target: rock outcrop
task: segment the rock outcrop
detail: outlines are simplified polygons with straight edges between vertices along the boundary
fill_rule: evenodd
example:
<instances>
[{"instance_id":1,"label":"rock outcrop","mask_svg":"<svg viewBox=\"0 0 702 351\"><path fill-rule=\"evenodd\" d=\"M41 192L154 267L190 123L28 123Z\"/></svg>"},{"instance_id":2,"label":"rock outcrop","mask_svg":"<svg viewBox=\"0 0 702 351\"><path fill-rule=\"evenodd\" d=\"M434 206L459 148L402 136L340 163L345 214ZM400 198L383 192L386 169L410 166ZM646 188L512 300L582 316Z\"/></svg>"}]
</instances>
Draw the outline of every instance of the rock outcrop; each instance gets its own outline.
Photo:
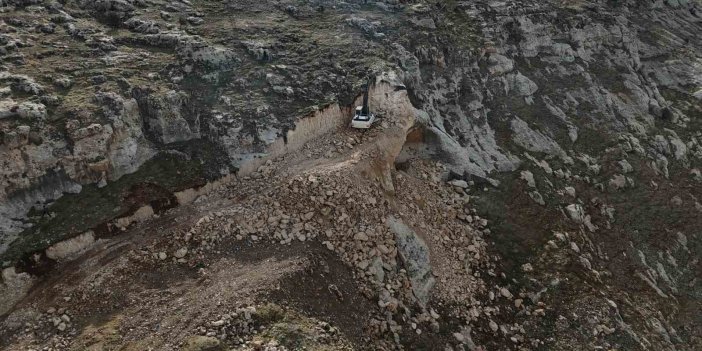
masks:
<instances>
[{"instance_id":1,"label":"rock outcrop","mask_svg":"<svg viewBox=\"0 0 702 351\"><path fill-rule=\"evenodd\" d=\"M295 242L321 244L350 269L378 310L366 325L376 348L508 349L629 349L688 350L700 349L699 296L702 158L702 5L697 1L554 1L306 1L248 2L105 0L90 1L0 0L0 261L3 271L1 312L23 309L22 296L52 265L63 265L87 251L114 248L107 243L135 232L169 231L167 237L155 236L148 251L133 249L136 265L212 265L224 240L285 247ZM250 347L252 318L213 317L217 325L198 326L197 337L164 347L207 345ZM380 119L364 134L345 127L369 77L377 77L370 90L370 106ZM69 345L80 324L56 311L38 319L61 337L55 349ZM201 219L191 225L174 221L149 228L152 219L189 209ZM23 346L49 343L9 327L0 330ZM344 290L332 283L324 290L341 301ZM16 311L8 325L29 316ZM237 335L221 337L231 327Z\"/></svg>"}]
</instances>

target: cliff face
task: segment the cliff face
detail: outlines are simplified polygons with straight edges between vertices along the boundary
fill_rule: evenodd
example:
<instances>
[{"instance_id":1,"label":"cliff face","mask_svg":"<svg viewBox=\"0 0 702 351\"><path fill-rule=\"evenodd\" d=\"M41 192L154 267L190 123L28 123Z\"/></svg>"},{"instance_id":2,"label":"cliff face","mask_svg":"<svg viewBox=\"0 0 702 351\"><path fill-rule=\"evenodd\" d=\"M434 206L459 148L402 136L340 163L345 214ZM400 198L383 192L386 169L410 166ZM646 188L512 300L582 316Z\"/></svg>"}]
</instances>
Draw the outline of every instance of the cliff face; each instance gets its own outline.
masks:
<instances>
[{"instance_id":1,"label":"cliff face","mask_svg":"<svg viewBox=\"0 0 702 351\"><path fill-rule=\"evenodd\" d=\"M99 240L116 236L148 208L159 215L182 203L183 194L232 173L266 178L266 157L277 158L333 131L356 98L368 76L385 77L398 90L406 89L416 118L402 151L395 170L384 169L371 178L390 194L398 191L395 177L409 159L427 159L447 165L443 176L458 183L479 216L490 220L490 253L510 290L539 308L496 317L473 334L486 347L512 346L549 348L692 349L700 346L701 273L702 179L702 5L699 1L357 1L208 1L106 0L94 1L0 0L0 261L3 267L16 266L18 272L54 263L44 250L57 243L89 232ZM380 85L371 107L389 112L395 108L388 85ZM519 334L539 341L528 345Z\"/></svg>"},{"instance_id":2,"label":"cliff face","mask_svg":"<svg viewBox=\"0 0 702 351\"><path fill-rule=\"evenodd\" d=\"M441 155L452 161L454 171L468 179L500 185L479 196L478 202L488 218L496 220L498 249L515 270L525 262L546 268L536 270L543 281L523 280L523 284L542 291L553 290L553 270L577 275L575 287L559 287L552 293L565 312L579 315L574 319L560 317L555 323L587 325L594 313L611 314L611 306L592 304L579 283L597 291L616 291L614 300L635 306L636 312L619 311L624 319L644 318L645 322L632 329L622 328L630 342L642 348L683 347L685 336L699 339L699 322L689 318L684 305L699 308L699 243L700 213L700 155L700 38L699 3L687 2L567 2L465 4L457 6L475 17L485 43L480 53L464 53L456 41L408 44L419 67L412 74L416 105L430 114L427 128L445 146ZM559 339L556 345L585 344L588 338ZM559 249L563 235L574 241L563 251ZM587 313L579 313L585 305L591 305ZM636 332L645 329L649 335Z\"/></svg>"}]
</instances>

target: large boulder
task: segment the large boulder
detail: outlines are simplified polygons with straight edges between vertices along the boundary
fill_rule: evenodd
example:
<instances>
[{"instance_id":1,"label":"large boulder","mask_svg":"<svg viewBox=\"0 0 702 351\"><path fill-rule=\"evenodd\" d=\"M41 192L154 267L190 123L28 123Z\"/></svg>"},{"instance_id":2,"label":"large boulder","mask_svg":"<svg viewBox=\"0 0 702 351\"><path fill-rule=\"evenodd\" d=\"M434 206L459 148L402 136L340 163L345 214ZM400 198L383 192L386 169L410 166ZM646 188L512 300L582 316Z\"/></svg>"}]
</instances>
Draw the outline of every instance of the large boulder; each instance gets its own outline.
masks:
<instances>
[{"instance_id":1,"label":"large boulder","mask_svg":"<svg viewBox=\"0 0 702 351\"><path fill-rule=\"evenodd\" d=\"M412 290L419 303L423 305L427 304L430 298L430 293L435 284L435 279L433 276L429 250L428 246L420 236L400 219L392 216L387 218L387 224L391 230L395 235L398 251L406 270L412 284Z\"/></svg>"},{"instance_id":2,"label":"large boulder","mask_svg":"<svg viewBox=\"0 0 702 351\"><path fill-rule=\"evenodd\" d=\"M190 121L186 120L183 111L189 99L188 95L183 92L173 91L169 91L164 94L158 94L150 93L148 90L138 89L135 94L142 112L147 131L158 143L167 144L190 140L199 137L199 125L197 119Z\"/></svg>"},{"instance_id":3,"label":"large boulder","mask_svg":"<svg viewBox=\"0 0 702 351\"><path fill-rule=\"evenodd\" d=\"M82 8L90 10L97 18L104 20L114 25L120 25L125 20L131 17L135 9L132 0L80 0L79 4Z\"/></svg>"}]
</instances>

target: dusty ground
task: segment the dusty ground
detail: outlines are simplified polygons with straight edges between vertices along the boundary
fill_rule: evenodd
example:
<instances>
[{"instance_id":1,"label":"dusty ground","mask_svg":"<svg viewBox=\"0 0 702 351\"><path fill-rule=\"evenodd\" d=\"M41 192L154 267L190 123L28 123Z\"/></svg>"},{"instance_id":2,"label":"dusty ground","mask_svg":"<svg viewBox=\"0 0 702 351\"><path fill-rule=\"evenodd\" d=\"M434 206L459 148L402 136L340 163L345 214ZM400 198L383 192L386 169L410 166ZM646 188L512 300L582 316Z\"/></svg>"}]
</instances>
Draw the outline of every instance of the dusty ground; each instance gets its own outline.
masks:
<instances>
[{"instance_id":1,"label":"dusty ground","mask_svg":"<svg viewBox=\"0 0 702 351\"><path fill-rule=\"evenodd\" d=\"M414 117L411 110L396 102L374 129L361 131L344 128L311 141L300 150L264 164L257 171L187 205L168 210L158 217L116 236L102 238L89 251L71 261L52 267L3 323L3 339L10 350L50 345L57 348L84 348L171 349L186 346L193 335L216 336L224 348L274 340L291 349L306 347L370 349L399 347L403 344L431 346L434 339L447 344L459 342L451 336L456 325L440 326L440 315L413 291L412 265L423 264L429 275L416 278L436 280L437 289L432 300L461 305L476 303L475 295L485 289L480 279L466 274L467 267L478 266L487 259L479 232L466 223L464 215L444 212L444 201L454 202L462 210L465 203L462 189L443 184L439 178L442 171L435 163L417 159L405 164L402 172L394 171L394 154L399 153ZM266 309L270 302L284 309L283 315L297 315L290 324L298 330L293 336L276 334L277 323L259 320L254 312L250 328L212 328L224 315L249 306ZM402 258L386 225L390 213L404 219L428 245L431 262L413 263ZM332 333L304 328L312 319L329 323ZM385 99L406 99L404 91L390 91ZM466 234L445 231L450 228L462 229ZM443 332L432 337L425 328ZM459 312L451 318L472 318ZM402 331L404 324L411 324L409 331Z\"/></svg>"}]
</instances>

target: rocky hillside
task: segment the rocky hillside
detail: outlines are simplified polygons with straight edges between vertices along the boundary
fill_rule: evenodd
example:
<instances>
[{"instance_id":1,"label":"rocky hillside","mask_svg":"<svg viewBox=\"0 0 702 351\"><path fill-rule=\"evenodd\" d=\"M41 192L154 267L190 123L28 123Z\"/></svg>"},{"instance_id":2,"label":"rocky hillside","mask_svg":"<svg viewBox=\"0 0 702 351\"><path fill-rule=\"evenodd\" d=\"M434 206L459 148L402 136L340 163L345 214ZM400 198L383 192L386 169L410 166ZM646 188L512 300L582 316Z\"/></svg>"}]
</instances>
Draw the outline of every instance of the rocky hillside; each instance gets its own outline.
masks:
<instances>
[{"instance_id":1,"label":"rocky hillside","mask_svg":"<svg viewBox=\"0 0 702 351\"><path fill-rule=\"evenodd\" d=\"M0 0L0 307L0 349L107 350L350 350L696 350L702 348L702 7L700 0L384 1L278 0ZM381 118L368 132L346 126L369 76L371 109Z\"/></svg>"}]
</instances>

